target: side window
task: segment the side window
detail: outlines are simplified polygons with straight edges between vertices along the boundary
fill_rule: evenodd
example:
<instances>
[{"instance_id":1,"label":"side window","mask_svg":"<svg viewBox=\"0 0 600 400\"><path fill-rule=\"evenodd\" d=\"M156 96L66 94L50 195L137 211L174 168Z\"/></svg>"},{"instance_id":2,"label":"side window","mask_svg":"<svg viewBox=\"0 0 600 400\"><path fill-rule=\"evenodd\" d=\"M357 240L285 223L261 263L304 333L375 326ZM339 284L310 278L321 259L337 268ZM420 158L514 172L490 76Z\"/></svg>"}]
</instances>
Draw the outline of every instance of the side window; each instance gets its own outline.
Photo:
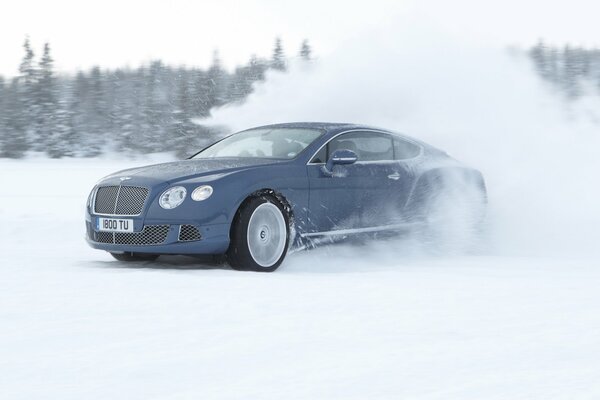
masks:
<instances>
[{"instance_id":1,"label":"side window","mask_svg":"<svg viewBox=\"0 0 600 400\"><path fill-rule=\"evenodd\" d=\"M345 149L354 151L358 157L358 161L373 161L394 160L394 151L392 145L392 137L386 134L373 132L351 132L339 136L328 143L327 148L327 158L334 152L339 149Z\"/></svg>"},{"instance_id":2,"label":"side window","mask_svg":"<svg viewBox=\"0 0 600 400\"><path fill-rule=\"evenodd\" d=\"M321 148L316 154L310 162L311 163L325 163L327 159L327 145Z\"/></svg>"},{"instance_id":3,"label":"side window","mask_svg":"<svg viewBox=\"0 0 600 400\"><path fill-rule=\"evenodd\" d=\"M421 150L419 146L414 144L398 138L394 138L394 152L396 160L403 160L413 158L419 155L420 151Z\"/></svg>"}]
</instances>

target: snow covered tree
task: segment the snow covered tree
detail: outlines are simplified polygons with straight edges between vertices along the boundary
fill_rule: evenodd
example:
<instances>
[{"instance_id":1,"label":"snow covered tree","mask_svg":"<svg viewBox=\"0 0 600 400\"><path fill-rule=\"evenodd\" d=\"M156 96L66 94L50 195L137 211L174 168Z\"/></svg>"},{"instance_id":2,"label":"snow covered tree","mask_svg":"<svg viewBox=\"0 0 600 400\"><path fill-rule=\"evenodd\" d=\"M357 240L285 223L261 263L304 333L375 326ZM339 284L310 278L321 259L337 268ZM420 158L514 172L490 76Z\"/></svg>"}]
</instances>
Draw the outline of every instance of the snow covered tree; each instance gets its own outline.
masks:
<instances>
[{"instance_id":1,"label":"snow covered tree","mask_svg":"<svg viewBox=\"0 0 600 400\"><path fill-rule=\"evenodd\" d=\"M191 104L190 99L190 94L191 90L190 86L188 72L181 68L176 78L177 88L176 106L173 112L173 122L169 136L166 144L169 150L175 150L179 156L187 156L189 152L188 146L193 144L193 136L194 127L190 119Z\"/></svg>"},{"instance_id":2,"label":"snow covered tree","mask_svg":"<svg viewBox=\"0 0 600 400\"><path fill-rule=\"evenodd\" d=\"M190 97L191 107L190 112L194 117L199 118L207 117L209 114L211 106L208 95L210 90L209 86L207 73L204 71L199 69L195 69L191 71L190 81L191 79L191 99Z\"/></svg>"},{"instance_id":3,"label":"snow covered tree","mask_svg":"<svg viewBox=\"0 0 600 400\"><path fill-rule=\"evenodd\" d=\"M239 102L243 101L252 90L252 83L250 67L248 66L237 67L230 81L229 87L227 93L227 97L229 102Z\"/></svg>"},{"instance_id":4,"label":"snow covered tree","mask_svg":"<svg viewBox=\"0 0 600 400\"><path fill-rule=\"evenodd\" d=\"M285 60L281 40L277 39L272 60L252 56L247 64L239 66L231 73L222 66L218 53L214 53L212 63L208 69L192 68L172 68L158 61L132 69L103 70L98 67L78 72L75 76L56 74L50 44L45 44L40 60L36 61L30 42L27 37L23 45L24 55L19 67L19 74L13 79L0 82L0 157L21 157L30 149L47 152L51 157L77 156L93 157L104 151L125 151L142 152L165 151L202 146L223 134L221 130L195 124L191 120L209 117L211 109L232 102L241 102L252 92L254 83L265 79L265 72L270 68L285 70Z\"/></svg>"},{"instance_id":5,"label":"snow covered tree","mask_svg":"<svg viewBox=\"0 0 600 400\"><path fill-rule=\"evenodd\" d=\"M570 99L577 99L581 94L581 88L579 80L580 62L577 56L577 50L568 45L566 45L563 51L563 69L562 82L565 92Z\"/></svg>"},{"instance_id":6,"label":"snow covered tree","mask_svg":"<svg viewBox=\"0 0 600 400\"><path fill-rule=\"evenodd\" d=\"M143 149L147 151L164 151L163 140L167 136L172 120L172 116L171 112L172 106L169 92L171 90L168 77L171 71L163 65L161 61L153 61L150 65L145 81L144 93L145 101L143 105Z\"/></svg>"},{"instance_id":7,"label":"snow covered tree","mask_svg":"<svg viewBox=\"0 0 600 400\"><path fill-rule=\"evenodd\" d=\"M73 131L72 134L79 144L78 155L86 157L93 157L98 155L102 152L105 142L107 114L104 98L104 88L101 71L98 67L94 67L88 77L84 72L79 72L76 76L70 110L73 115L72 127Z\"/></svg>"},{"instance_id":8,"label":"snow covered tree","mask_svg":"<svg viewBox=\"0 0 600 400\"><path fill-rule=\"evenodd\" d=\"M43 54L39 64L39 74L37 84L37 102L39 107L38 118L36 125L37 141L35 149L39 151L45 151L52 157L58 158L64 156L68 151L65 140L68 133L65 110L59 107L59 94L56 86L53 68L53 60L50 53L50 47L47 42L44 46Z\"/></svg>"},{"instance_id":9,"label":"snow covered tree","mask_svg":"<svg viewBox=\"0 0 600 400\"><path fill-rule=\"evenodd\" d=\"M564 47L560 49L555 46L550 46L541 41L529 51L529 55L533 62L536 72L546 81L563 94L569 100L576 100L585 94L587 88L593 87L595 84L600 91L600 50L596 49L586 49L579 47L575 47L568 44Z\"/></svg>"},{"instance_id":10,"label":"snow covered tree","mask_svg":"<svg viewBox=\"0 0 600 400\"><path fill-rule=\"evenodd\" d=\"M0 75L0 138L2 137L5 118L5 108L6 96L5 81L4 77Z\"/></svg>"},{"instance_id":11,"label":"snow covered tree","mask_svg":"<svg viewBox=\"0 0 600 400\"><path fill-rule=\"evenodd\" d=\"M265 79L265 73L269 66L268 60L262 59L257 58L256 55L252 55L248 64L248 75L252 82L261 81Z\"/></svg>"},{"instance_id":12,"label":"snow covered tree","mask_svg":"<svg viewBox=\"0 0 600 400\"><path fill-rule=\"evenodd\" d=\"M225 70L222 67L218 52L215 50L213 54L213 61L206 75L206 86L207 94L206 92L209 108L221 106L227 102L226 94L227 90L227 79Z\"/></svg>"},{"instance_id":13,"label":"snow covered tree","mask_svg":"<svg viewBox=\"0 0 600 400\"><path fill-rule=\"evenodd\" d=\"M3 143L5 139L6 131L6 122L7 118L6 111L7 95L7 91L5 87L5 80L3 76L0 76L0 154L2 154Z\"/></svg>"},{"instance_id":14,"label":"snow covered tree","mask_svg":"<svg viewBox=\"0 0 600 400\"><path fill-rule=\"evenodd\" d=\"M281 39L278 37L275 41L271 62L271 68L281 71L286 71L286 62L283 48Z\"/></svg>"},{"instance_id":15,"label":"snow covered tree","mask_svg":"<svg viewBox=\"0 0 600 400\"><path fill-rule=\"evenodd\" d=\"M306 39L302 42L299 54L300 58L305 61L310 61L311 59L312 54L312 50L309 44L307 39Z\"/></svg>"},{"instance_id":16,"label":"snow covered tree","mask_svg":"<svg viewBox=\"0 0 600 400\"><path fill-rule=\"evenodd\" d=\"M31 47L30 42L27 36L23 45L25 54L19 67L19 81L17 87L19 91L17 97L20 104L16 111L18 112L17 117L18 121L16 129L22 131L26 142L35 145L38 139L36 136L36 123L38 120L38 106L36 89L37 77L37 71L34 64L34 53Z\"/></svg>"},{"instance_id":17,"label":"snow covered tree","mask_svg":"<svg viewBox=\"0 0 600 400\"><path fill-rule=\"evenodd\" d=\"M2 116L2 133L0 136L0 157L17 158L21 158L28 149L28 143L23 124L24 119L22 113L22 102L19 97L21 91L18 77L14 78L9 85L4 87L2 108L4 112Z\"/></svg>"}]
</instances>

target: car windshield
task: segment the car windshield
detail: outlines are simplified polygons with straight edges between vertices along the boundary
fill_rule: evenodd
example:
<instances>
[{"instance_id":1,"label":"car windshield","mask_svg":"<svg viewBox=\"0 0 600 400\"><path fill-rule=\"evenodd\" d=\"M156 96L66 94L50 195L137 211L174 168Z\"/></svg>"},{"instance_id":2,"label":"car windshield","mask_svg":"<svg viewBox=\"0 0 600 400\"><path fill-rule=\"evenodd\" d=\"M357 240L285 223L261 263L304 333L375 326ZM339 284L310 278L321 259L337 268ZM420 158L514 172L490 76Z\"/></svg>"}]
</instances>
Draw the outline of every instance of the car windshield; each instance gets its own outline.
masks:
<instances>
[{"instance_id":1,"label":"car windshield","mask_svg":"<svg viewBox=\"0 0 600 400\"><path fill-rule=\"evenodd\" d=\"M319 130L315 129L297 128L259 128L245 131L232 135L205 149L192 158L229 158L233 157L256 158L293 159L323 133Z\"/></svg>"}]
</instances>

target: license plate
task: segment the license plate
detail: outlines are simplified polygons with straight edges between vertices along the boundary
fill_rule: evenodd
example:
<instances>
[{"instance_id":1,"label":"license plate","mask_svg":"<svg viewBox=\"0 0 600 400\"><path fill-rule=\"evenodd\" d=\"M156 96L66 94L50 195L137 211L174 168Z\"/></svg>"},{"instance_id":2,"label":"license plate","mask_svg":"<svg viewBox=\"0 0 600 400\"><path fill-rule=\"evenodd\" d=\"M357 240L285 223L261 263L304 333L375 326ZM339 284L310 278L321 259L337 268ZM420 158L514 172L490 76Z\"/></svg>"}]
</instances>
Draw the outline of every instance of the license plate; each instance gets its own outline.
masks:
<instances>
[{"instance_id":1,"label":"license plate","mask_svg":"<svg viewBox=\"0 0 600 400\"><path fill-rule=\"evenodd\" d=\"M96 227L97 231L110 232L134 232L133 219L102 218L98 218Z\"/></svg>"}]
</instances>

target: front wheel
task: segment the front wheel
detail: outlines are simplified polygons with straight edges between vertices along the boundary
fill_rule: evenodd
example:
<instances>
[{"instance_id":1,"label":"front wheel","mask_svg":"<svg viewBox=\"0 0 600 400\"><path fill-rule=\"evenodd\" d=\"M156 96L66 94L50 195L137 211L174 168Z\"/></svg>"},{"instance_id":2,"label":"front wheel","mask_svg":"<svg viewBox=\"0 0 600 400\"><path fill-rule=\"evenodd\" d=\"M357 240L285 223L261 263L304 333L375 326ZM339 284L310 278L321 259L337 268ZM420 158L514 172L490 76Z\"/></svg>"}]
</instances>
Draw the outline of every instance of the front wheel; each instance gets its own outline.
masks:
<instances>
[{"instance_id":1,"label":"front wheel","mask_svg":"<svg viewBox=\"0 0 600 400\"><path fill-rule=\"evenodd\" d=\"M286 255L289 243L289 217L287 212L277 199L270 196L261 196L249 199L240 209L234 220L231 232L231 243L227 253L230 265L235 269L268 272L276 270L283 261Z\"/></svg>"},{"instance_id":2,"label":"front wheel","mask_svg":"<svg viewBox=\"0 0 600 400\"><path fill-rule=\"evenodd\" d=\"M149 261L153 261L157 259L160 255L152 254L135 253L129 252L123 253L110 253L115 259L119 261L130 262Z\"/></svg>"}]
</instances>

